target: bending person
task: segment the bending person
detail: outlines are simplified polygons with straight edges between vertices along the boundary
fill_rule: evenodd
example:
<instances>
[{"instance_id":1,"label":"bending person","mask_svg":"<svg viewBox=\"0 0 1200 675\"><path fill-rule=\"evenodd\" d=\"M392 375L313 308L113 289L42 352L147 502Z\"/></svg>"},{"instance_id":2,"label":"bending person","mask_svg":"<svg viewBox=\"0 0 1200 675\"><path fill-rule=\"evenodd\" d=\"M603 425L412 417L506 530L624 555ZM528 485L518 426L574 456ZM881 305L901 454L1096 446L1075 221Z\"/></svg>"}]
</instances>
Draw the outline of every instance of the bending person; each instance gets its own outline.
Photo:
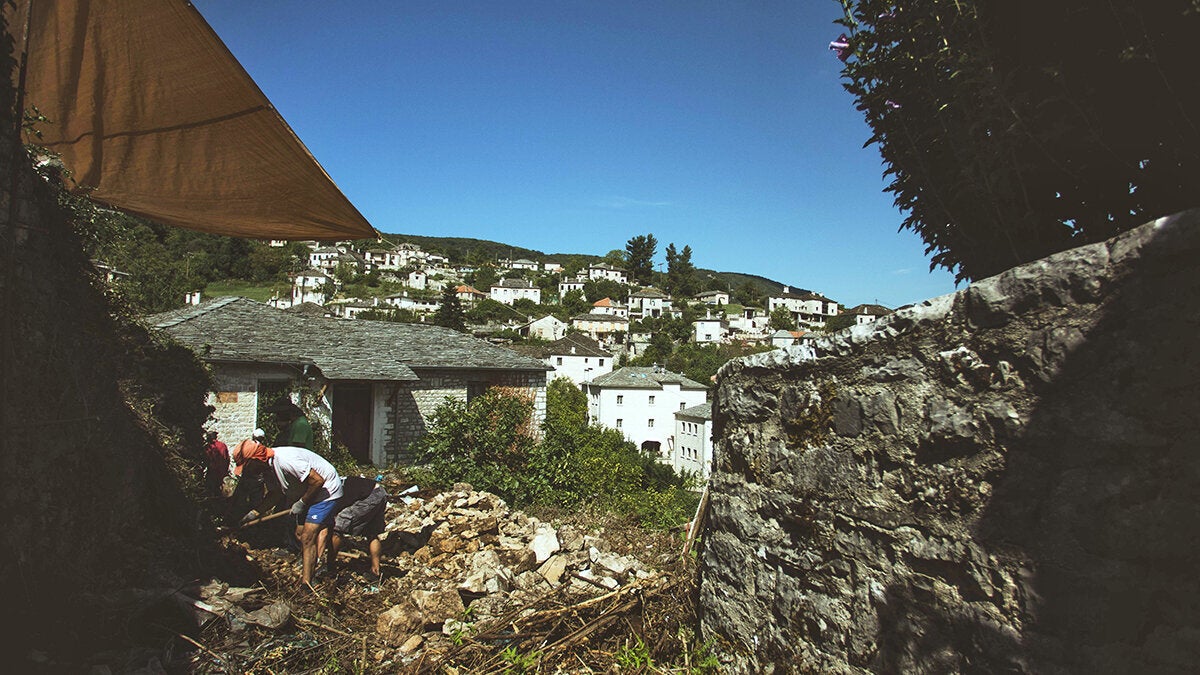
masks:
<instances>
[{"instance_id":1,"label":"bending person","mask_svg":"<svg viewBox=\"0 0 1200 675\"><path fill-rule=\"evenodd\" d=\"M380 576L381 555L382 543L378 536L384 531L387 500L387 492L376 480L354 476L344 479L343 486L344 493L333 525L331 540L332 549L329 555L329 566L331 573L336 571L337 554L341 550L344 535L368 537L368 549L372 574Z\"/></svg>"},{"instance_id":2,"label":"bending person","mask_svg":"<svg viewBox=\"0 0 1200 675\"><path fill-rule=\"evenodd\" d=\"M245 439L234 449L235 475L263 479L268 493L259 510L252 510L243 518L243 522L255 519L262 513L268 513L280 502L285 494L294 489L301 491L300 497L291 507L291 512L297 517L296 535L301 544L302 560L301 582L310 587L318 554L318 536L332 524L336 506L343 493L342 479L332 464L317 454L300 447L284 447L270 448L252 439Z\"/></svg>"}]
</instances>

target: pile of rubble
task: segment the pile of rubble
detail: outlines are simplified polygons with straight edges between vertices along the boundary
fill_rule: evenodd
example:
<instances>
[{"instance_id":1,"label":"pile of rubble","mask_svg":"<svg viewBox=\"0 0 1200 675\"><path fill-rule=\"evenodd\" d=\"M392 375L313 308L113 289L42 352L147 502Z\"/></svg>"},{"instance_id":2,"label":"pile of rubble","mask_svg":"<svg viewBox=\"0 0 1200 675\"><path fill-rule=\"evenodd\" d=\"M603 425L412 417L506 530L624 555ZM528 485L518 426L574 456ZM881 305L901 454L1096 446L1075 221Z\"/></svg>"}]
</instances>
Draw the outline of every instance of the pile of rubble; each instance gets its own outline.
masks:
<instances>
[{"instance_id":1,"label":"pile of rubble","mask_svg":"<svg viewBox=\"0 0 1200 675\"><path fill-rule=\"evenodd\" d=\"M319 646L322 640L352 644L356 667L429 671L454 663L470 667L523 651L540 655L597 641L604 627L617 628L617 620L642 609L647 598L665 592L687 595L691 580L675 547L679 539L669 534L617 533L615 543L606 539L607 531L568 524L553 525L508 508L501 498L459 483L451 491L433 494L419 492L390 498L383 535L384 575L376 579L369 574L366 556L358 551L343 552L345 570L335 579L318 574L315 594L298 592L299 556L282 548L244 549L244 556L262 571L263 585L254 589L213 582L174 596L196 616L199 639L183 637L200 650L192 653L190 668L217 672L234 669L303 669L295 659ZM229 546L245 546L231 536Z\"/></svg>"}]
</instances>

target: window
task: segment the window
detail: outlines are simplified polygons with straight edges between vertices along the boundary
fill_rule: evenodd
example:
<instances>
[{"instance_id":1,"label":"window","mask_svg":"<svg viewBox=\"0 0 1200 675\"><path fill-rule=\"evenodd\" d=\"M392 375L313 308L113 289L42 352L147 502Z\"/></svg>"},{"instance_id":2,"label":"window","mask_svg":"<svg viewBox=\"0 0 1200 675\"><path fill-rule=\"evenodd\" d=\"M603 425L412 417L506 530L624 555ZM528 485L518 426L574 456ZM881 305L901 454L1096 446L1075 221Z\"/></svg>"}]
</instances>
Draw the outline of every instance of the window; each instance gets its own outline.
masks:
<instances>
[{"instance_id":1,"label":"window","mask_svg":"<svg viewBox=\"0 0 1200 675\"><path fill-rule=\"evenodd\" d=\"M619 405L623 405L623 395L617 395L616 400L616 404Z\"/></svg>"},{"instance_id":2,"label":"window","mask_svg":"<svg viewBox=\"0 0 1200 675\"><path fill-rule=\"evenodd\" d=\"M686 406L686 403L684 402L680 402L679 406L679 410L684 410Z\"/></svg>"},{"instance_id":3,"label":"window","mask_svg":"<svg viewBox=\"0 0 1200 675\"><path fill-rule=\"evenodd\" d=\"M655 421L652 417L651 419L648 419L647 427L652 429L655 425Z\"/></svg>"},{"instance_id":4,"label":"window","mask_svg":"<svg viewBox=\"0 0 1200 675\"><path fill-rule=\"evenodd\" d=\"M650 405L654 405L655 403L655 396L653 395L649 395L648 400L648 404Z\"/></svg>"},{"instance_id":5,"label":"window","mask_svg":"<svg viewBox=\"0 0 1200 675\"><path fill-rule=\"evenodd\" d=\"M561 357L557 357L556 360L556 365L560 365L560 367L563 363L563 358Z\"/></svg>"},{"instance_id":6,"label":"window","mask_svg":"<svg viewBox=\"0 0 1200 675\"><path fill-rule=\"evenodd\" d=\"M602 358L601 357L598 361L598 365L601 367L605 366L604 365L604 359Z\"/></svg>"},{"instance_id":7,"label":"window","mask_svg":"<svg viewBox=\"0 0 1200 675\"><path fill-rule=\"evenodd\" d=\"M623 419L619 418L617 418L615 422L616 426L617 429L621 429L623 425Z\"/></svg>"}]
</instances>

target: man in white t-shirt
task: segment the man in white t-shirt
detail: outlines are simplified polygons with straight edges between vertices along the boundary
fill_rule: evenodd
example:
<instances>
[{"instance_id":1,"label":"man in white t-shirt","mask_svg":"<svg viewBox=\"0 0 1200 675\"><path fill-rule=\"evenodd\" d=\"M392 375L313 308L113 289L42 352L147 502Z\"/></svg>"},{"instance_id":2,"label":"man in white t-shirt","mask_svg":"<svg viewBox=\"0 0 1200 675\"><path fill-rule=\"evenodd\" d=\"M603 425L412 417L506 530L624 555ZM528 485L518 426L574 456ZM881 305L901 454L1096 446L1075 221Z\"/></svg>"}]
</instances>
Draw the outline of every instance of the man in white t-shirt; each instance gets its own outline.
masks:
<instances>
[{"instance_id":1,"label":"man in white t-shirt","mask_svg":"<svg viewBox=\"0 0 1200 675\"><path fill-rule=\"evenodd\" d=\"M267 489L267 495L257 510L251 510L243 519L243 523L258 518L260 513L268 513L293 489L301 491L300 498L291 506L291 511L297 518L296 537L300 541L302 552L302 583L310 587L318 554L317 545L319 533L332 525L338 500L343 494L342 479L332 465L319 455L302 447L286 447L270 448L251 438L240 442L232 454L237 476L262 477Z\"/></svg>"}]
</instances>

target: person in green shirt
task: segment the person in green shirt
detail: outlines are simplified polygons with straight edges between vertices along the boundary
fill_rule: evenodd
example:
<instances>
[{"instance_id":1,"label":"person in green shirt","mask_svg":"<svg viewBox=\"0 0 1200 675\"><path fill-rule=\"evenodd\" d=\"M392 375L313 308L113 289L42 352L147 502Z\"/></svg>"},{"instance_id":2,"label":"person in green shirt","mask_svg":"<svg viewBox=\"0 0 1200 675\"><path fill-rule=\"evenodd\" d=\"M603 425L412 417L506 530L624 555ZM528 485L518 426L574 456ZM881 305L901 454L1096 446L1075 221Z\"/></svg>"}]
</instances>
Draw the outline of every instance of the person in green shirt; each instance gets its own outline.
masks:
<instances>
[{"instance_id":1,"label":"person in green shirt","mask_svg":"<svg viewBox=\"0 0 1200 675\"><path fill-rule=\"evenodd\" d=\"M274 443L275 447L287 446L292 447L299 447L312 450L314 440L312 427L300 408L285 396L271 406L267 411L275 414L278 426L281 430Z\"/></svg>"}]
</instances>

